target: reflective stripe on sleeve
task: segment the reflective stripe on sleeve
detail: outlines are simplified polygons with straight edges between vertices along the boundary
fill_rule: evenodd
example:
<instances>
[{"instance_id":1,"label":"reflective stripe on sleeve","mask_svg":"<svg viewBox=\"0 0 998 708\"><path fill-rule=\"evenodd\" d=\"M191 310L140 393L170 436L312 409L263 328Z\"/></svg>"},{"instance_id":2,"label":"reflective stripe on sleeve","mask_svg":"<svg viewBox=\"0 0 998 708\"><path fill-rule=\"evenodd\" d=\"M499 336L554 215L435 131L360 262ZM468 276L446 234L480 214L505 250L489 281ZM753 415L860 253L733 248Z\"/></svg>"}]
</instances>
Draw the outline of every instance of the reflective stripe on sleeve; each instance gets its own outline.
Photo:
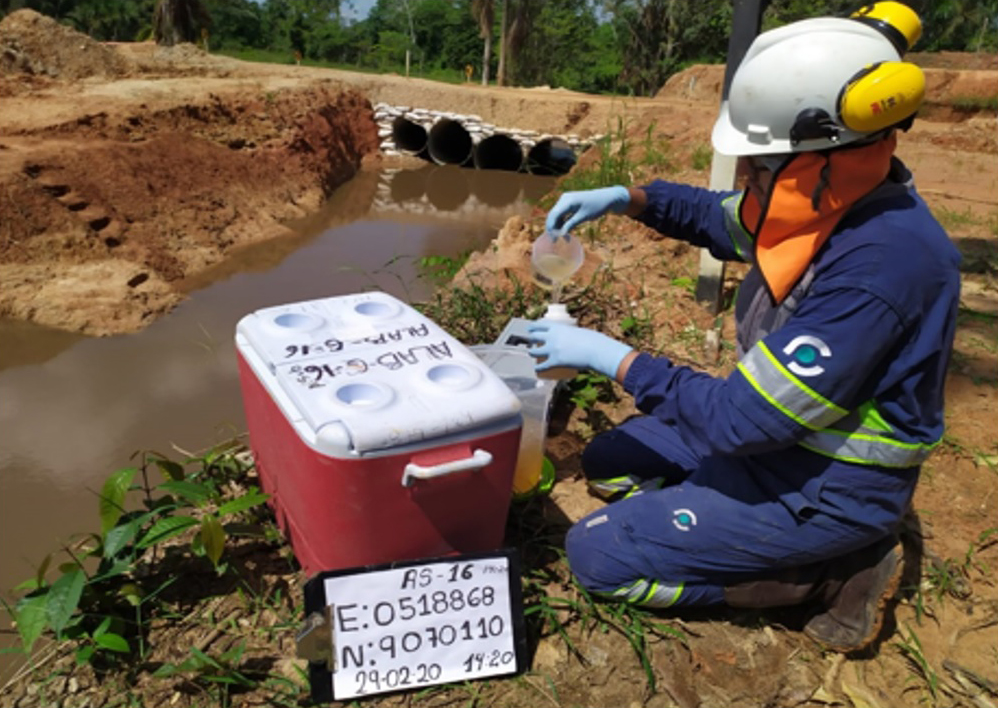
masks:
<instances>
[{"instance_id":1,"label":"reflective stripe on sleeve","mask_svg":"<svg viewBox=\"0 0 998 708\"><path fill-rule=\"evenodd\" d=\"M738 213L740 205L744 192L726 197L721 204L724 213L726 230L737 255L745 262L752 262L754 250L752 237L742 226Z\"/></svg>"},{"instance_id":2,"label":"reflective stripe on sleeve","mask_svg":"<svg viewBox=\"0 0 998 708\"><path fill-rule=\"evenodd\" d=\"M846 462L897 468L913 467L922 464L938 443L908 442L897 439L890 427L877 412L874 402L867 402L856 411L850 412L829 401L803 383L778 360L763 342L758 342L739 363L737 368L757 393L784 415L812 431L797 443L802 447L824 456Z\"/></svg>"},{"instance_id":3,"label":"reflective stripe on sleeve","mask_svg":"<svg viewBox=\"0 0 998 708\"><path fill-rule=\"evenodd\" d=\"M799 424L816 431L826 427L847 415L848 411L828 400L803 383L778 360L763 342L758 342L742 359L736 366L754 389L779 411Z\"/></svg>"},{"instance_id":4,"label":"reflective stripe on sleeve","mask_svg":"<svg viewBox=\"0 0 998 708\"><path fill-rule=\"evenodd\" d=\"M846 430L828 429L809 434L797 444L816 453L842 461L896 468L914 467L924 462L939 441L930 444L904 442L885 436Z\"/></svg>"}]
</instances>

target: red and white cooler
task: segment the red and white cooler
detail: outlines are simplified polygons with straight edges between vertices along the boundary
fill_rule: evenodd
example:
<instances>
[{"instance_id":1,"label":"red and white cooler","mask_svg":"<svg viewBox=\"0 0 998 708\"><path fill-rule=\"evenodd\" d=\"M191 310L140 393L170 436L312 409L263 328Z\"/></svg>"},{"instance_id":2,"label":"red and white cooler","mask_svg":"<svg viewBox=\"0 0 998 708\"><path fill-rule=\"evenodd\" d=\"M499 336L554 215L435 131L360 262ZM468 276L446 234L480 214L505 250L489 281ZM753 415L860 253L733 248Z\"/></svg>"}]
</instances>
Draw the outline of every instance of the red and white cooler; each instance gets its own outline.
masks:
<instances>
[{"instance_id":1,"label":"red and white cooler","mask_svg":"<svg viewBox=\"0 0 998 708\"><path fill-rule=\"evenodd\" d=\"M243 400L252 449L264 491L270 494L277 518L306 574L364 565L497 549L502 545L522 422L518 397L474 353L422 314L386 293L370 292L264 308L244 317L237 325L236 344Z\"/></svg>"}]
</instances>

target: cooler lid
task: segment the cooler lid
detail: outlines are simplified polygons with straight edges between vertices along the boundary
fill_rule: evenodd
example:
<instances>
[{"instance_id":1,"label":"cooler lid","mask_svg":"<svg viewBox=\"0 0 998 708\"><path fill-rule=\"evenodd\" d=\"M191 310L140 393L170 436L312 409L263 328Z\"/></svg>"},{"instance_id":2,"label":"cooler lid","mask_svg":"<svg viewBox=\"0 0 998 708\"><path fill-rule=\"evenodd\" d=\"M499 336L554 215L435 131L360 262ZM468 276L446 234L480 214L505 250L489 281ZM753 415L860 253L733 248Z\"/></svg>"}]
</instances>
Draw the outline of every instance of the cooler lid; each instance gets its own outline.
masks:
<instances>
[{"instance_id":1,"label":"cooler lid","mask_svg":"<svg viewBox=\"0 0 998 708\"><path fill-rule=\"evenodd\" d=\"M281 408L301 429L301 422L317 437L321 428L338 422L348 432L350 450L359 453L381 450L462 434L518 415L521 405L516 395L479 357L420 312L384 292L369 292L264 308L244 317L237 325L237 349L266 364L266 372L257 372L262 384L274 397L289 403Z\"/></svg>"}]
</instances>

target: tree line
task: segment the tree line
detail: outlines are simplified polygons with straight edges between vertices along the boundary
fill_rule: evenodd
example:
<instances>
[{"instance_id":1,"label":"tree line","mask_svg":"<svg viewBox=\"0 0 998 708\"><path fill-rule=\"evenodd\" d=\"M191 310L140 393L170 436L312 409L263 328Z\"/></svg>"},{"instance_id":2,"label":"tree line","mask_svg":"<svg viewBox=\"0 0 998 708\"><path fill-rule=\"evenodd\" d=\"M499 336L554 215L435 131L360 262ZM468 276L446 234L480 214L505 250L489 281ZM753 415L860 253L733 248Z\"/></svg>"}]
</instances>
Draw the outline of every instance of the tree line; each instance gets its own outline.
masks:
<instances>
[{"instance_id":1,"label":"tree line","mask_svg":"<svg viewBox=\"0 0 998 708\"><path fill-rule=\"evenodd\" d=\"M731 0L377 0L366 17L354 19L350 0L0 0L0 15L27 6L102 41L138 41L153 38L159 43L196 42L212 51L264 50L285 55L289 60L322 62L363 71L407 71L420 76L462 76L467 71L478 82L523 86L558 86L591 93L653 95L671 74L693 63L719 63L725 60L732 13ZM917 51L998 51L998 0L913 0L908 3L922 18L924 29ZM763 30L807 17L825 15L846 16L863 4L855 0L764 0Z\"/></svg>"}]
</instances>

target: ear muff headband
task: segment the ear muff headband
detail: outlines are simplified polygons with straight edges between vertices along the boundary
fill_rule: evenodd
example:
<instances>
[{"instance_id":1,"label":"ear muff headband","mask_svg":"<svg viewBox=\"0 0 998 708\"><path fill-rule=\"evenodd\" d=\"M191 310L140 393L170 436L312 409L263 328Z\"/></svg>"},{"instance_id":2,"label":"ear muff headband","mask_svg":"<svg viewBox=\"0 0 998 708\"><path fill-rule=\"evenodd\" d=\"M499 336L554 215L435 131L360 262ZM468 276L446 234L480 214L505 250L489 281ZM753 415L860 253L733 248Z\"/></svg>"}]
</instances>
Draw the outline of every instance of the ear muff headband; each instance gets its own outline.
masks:
<instances>
[{"instance_id":1,"label":"ear muff headband","mask_svg":"<svg viewBox=\"0 0 998 708\"><path fill-rule=\"evenodd\" d=\"M921 36L922 31L921 22L916 12L903 3L888 0L864 6L852 14L851 18L875 28L890 41L901 56L916 43Z\"/></svg>"},{"instance_id":2,"label":"ear muff headband","mask_svg":"<svg viewBox=\"0 0 998 708\"><path fill-rule=\"evenodd\" d=\"M890 127L913 115L922 103L925 90L925 77L920 68L913 64L905 62L881 62L866 67L851 78L841 90L837 100L837 118L839 123L856 132L870 133Z\"/></svg>"}]
</instances>

